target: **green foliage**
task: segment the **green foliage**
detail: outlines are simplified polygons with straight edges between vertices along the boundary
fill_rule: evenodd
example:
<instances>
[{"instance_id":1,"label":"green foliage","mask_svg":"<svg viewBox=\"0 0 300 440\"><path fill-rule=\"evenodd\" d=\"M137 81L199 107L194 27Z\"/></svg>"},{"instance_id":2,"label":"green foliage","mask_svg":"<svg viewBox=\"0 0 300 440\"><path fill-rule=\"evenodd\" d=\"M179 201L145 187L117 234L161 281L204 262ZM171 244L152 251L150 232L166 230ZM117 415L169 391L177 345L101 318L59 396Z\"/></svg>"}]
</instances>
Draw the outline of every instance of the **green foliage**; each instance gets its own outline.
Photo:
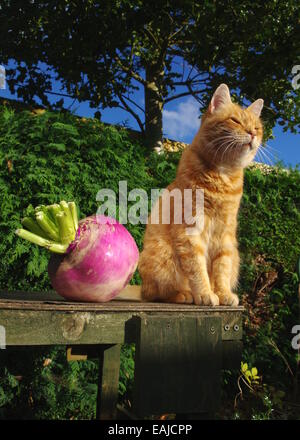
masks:
<instances>
[{"instance_id":1,"label":"green foliage","mask_svg":"<svg viewBox=\"0 0 300 440\"><path fill-rule=\"evenodd\" d=\"M121 354L122 362L120 366L119 394L124 398L130 398L132 390L133 381L134 373L134 366L135 344L126 344L122 346Z\"/></svg>"},{"instance_id":2,"label":"green foliage","mask_svg":"<svg viewBox=\"0 0 300 440\"><path fill-rule=\"evenodd\" d=\"M241 366L241 371L243 378L250 384L248 385L253 385L257 384L259 379L257 367L254 367L250 369L247 363L243 363L242 361Z\"/></svg>"},{"instance_id":3,"label":"green foliage","mask_svg":"<svg viewBox=\"0 0 300 440\"><path fill-rule=\"evenodd\" d=\"M0 229L0 288L8 290L48 290L50 286L47 270L49 255L45 250L17 238L13 231L20 226L20 219L37 205L53 203L63 199L76 201L81 210L81 218L96 212L97 208L96 194L102 188L112 188L118 193L118 182L126 179L129 189L144 188L150 196L150 188L164 188L175 176L179 153L157 155L152 153L146 158L145 147L131 138L126 130L105 126L93 119L80 119L68 114L46 112L37 116L27 111L17 113L3 106L0 110L0 192L1 206ZM248 169L245 174L245 189L239 217L239 241L242 260L239 293L246 310L244 328L244 362L257 368L266 387L262 390L271 400L273 409L279 408L282 401L282 392L287 399L295 383L297 364L296 351L291 348L291 329L298 321L298 305L297 292L299 280L295 268L300 254L300 172L296 169L285 170L277 166L267 174L257 169ZM66 363L64 348L22 350L22 353L11 350L1 350L0 391L0 418L90 418L94 417L97 376L97 363L90 361L83 363ZM134 366L134 346L124 346L122 350L119 392L121 401L130 400ZM232 408L237 389L238 372L231 371L223 388ZM144 225L127 225L141 250ZM263 405L253 416L262 417L271 409ZM133 282L140 282L136 273Z\"/></svg>"},{"instance_id":4,"label":"green foliage","mask_svg":"<svg viewBox=\"0 0 300 440\"><path fill-rule=\"evenodd\" d=\"M288 376L282 372L286 369L283 359L286 359L292 371L296 371L296 352L291 349L291 329L298 321L299 311L298 307L297 294L299 279L296 273L296 264L300 254L300 195L299 191L300 183L300 172L296 169L286 170L280 167L276 167L267 174L263 174L259 169L246 171L245 178L245 190L242 202L239 219L239 240L242 259L241 273L240 292L248 312L246 316L245 349L245 359L263 371L265 379L277 376L279 383L286 382ZM269 362L273 358L277 362Z\"/></svg>"},{"instance_id":5,"label":"green foliage","mask_svg":"<svg viewBox=\"0 0 300 440\"><path fill-rule=\"evenodd\" d=\"M279 165L264 172L257 168L248 169L245 173L244 193L239 214L239 242L242 261L239 288L239 294L246 309L244 316L244 343L243 358L248 364L256 366L262 375L263 387L255 397L247 398L242 412L244 417L253 419L294 417L295 399L299 402L300 398L296 391L299 387L297 353L291 346L291 328L299 322L298 283L297 264L300 253L300 174L298 169L284 169ZM239 390L231 374L225 385L231 401ZM286 401L283 406L283 395ZM285 406L285 413L281 407Z\"/></svg>"},{"instance_id":6,"label":"green foliage","mask_svg":"<svg viewBox=\"0 0 300 440\"><path fill-rule=\"evenodd\" d=\"M98 369L97 363L92 361L80 362L66 362L66 347L56 347L52 350L38 347L34 350L23 348L4 350L1 357L0 408L0 419L7 419L83 419L90 419L95 418Z\"/></svg>"}]
</instances>

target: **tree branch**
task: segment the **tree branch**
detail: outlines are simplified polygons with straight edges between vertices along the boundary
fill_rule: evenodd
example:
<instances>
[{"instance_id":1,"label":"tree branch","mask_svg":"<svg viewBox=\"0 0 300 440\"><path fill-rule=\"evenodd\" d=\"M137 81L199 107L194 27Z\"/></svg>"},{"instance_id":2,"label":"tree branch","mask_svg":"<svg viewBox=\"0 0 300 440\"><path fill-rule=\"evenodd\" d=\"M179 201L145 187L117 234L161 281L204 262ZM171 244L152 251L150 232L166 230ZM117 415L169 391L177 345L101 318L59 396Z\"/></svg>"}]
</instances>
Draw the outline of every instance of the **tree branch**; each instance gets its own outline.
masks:
<instances>
[{"instance_id":1,"label":"tree branch","mask_svg":"<svg viewBox=\"0 0 300 440\"><path fill-rule=\"evenodd\" d=\"M117 94L118 97L120 101L123 105L123 109L129 113L134 117L138 124L140 128L142 133L144 133L145 132L144 127L144 125L139 117L136 112L133 111L126 102L124 98L121 94Z\"/></svg>"},{"instance_id":2,"label":"tree branch","mask_svg":"<svg viewBox=\"0 0 300 440\"><path fill-rule=\"evenodd\" d=\"M188 84L192 84L194 85L204 83L208 81L208 78L206 78L204 79L195 81L191 79L191 80L180 81L176 82L172 82L172 85L179 86L187 86Z\"/></svg>"},{"instance_id":3,"label":"tree branch","mask_svg":"<svg viewBox=\"0 0 300 440\"><path fill-rule=\"evenodd\" d=\"M182 97L191 95L195 97L195 95L202 93L205 90L193 91L192 89L188 91L180 93L181 94L174 95L164 100L164 104L168 103L169 102Z\"/></svg>"},{"instance_id":4,"label":"tree branch","mask_svg":"<svg viewBox=\"0 0 300 440\"><path fill-rule=\"evenodd\" d=\"M173 41L175 36L181 32L186 26L187 28L188 23L187 22L185 23L176 31L169 37L169 43L174 44L175 41ZM177 44L177 41L176 42Z\"/></svg>"},{"instance_id":5,"label":"tree branch","mask_svg":"<svg viewBox=\"0 0 300 440\"><path fill-rule=\"evenodd\" d=\"M118 56L119 55L115 55L114 59L124 72L129 73L131 77L135 79L139 82L145 86L148 84L146 80L145 80L139 75L131 69L123 64L121 60Z\"/></svg>"},{"instance_id":6,"label":"tree branch","mask_svg":"<svg viewBox=\"0 0 300 440\"><path fill-rule=\"evenodd\" d=\"M199 104L203 106L204 104L202 100L196 95L199 93L201 93L205 90L197 91L198 92L193 91L192 86L191 88L191 84L188 84L187 86L190 93L199 103Z\"/></svg>"},{"instance_id":7,"label":"tree branch","mask_svg":"<svg viewBox=\"0 0 300 440\"><path fill-rule=\"evenodd\" d=\"M148 28L149 27L145 27L144 30L148 35L149 36L151 37L155 44L159 47L159 43L155 36Z\"/></svg>"},{"instance_id":8,"label":"tree branch","mask_svg":"<svg viewBox=\"0 0 300 440\"><path fill-rule=\"evenodd\" d=\"M56 92L54 92L50 90L44 90L44 93L52 95L55 95L68 98L74 99L78 99L79 98L71 95L70 95L62 93ZM16 83L16 86L23 87L24 87L24 84Z\"/></svg>"},{"instance_id":9,"label":"tree branch","mask_svg":"<svg viewBox=\"0 0 300 440\"><path fill-rule=\"evenodd\" d=\"M124 96L123 94L123 98L127 100L134 105L141 111L144 113L145 113L145 110L139 105L137 103L127 96Z\"/></svg>"},{"instance_id":10,"label":"tree branch","mask_svg":"<svg viewBox=\"0 0 300 440\"><path fill-rule=\"evenodd\" d=\"M56 95L59 96L73 99L77 99L77 97L70 95L62 93L57 92L53 92L49 90L45 90L44 93L52 95Z\"/></svg>"}]
</instances>

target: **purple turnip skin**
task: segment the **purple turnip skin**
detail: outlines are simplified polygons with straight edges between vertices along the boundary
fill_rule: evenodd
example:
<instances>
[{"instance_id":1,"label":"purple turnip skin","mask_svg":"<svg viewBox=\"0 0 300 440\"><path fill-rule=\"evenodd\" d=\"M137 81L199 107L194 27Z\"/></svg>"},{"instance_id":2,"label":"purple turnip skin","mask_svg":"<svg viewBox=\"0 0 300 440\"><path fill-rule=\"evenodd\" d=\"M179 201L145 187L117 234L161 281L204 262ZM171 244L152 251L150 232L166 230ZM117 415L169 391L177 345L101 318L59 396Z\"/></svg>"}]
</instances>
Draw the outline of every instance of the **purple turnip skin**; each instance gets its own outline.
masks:
<instances>
[{"instance_id":1,"label":"purple turnip skin","mask_svg":"<svg viewBox=\"0 0 300 440\"><path fill-rule=\"evenodd\" d=\"M62 296L70 300L96 302L106 302L116 297L121 290L128 284L136 269L139 256L139 251L133 238L124 226L110 217L94 215L80 221L75 239L70 245L65 255L54 254L49 261L48 271L53 288Z\"/></svg>"}]
</instances>

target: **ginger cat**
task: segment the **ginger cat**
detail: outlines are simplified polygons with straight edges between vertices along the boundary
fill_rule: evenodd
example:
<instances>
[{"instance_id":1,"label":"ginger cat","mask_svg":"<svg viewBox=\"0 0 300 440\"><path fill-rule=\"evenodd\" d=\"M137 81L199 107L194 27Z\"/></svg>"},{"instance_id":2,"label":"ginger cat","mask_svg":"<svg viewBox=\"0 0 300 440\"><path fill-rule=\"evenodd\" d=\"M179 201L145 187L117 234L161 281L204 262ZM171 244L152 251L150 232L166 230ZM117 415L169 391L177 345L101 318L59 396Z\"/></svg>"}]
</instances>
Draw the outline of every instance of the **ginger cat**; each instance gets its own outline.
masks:
<instances>
[{"instance_id":1,"label":"ginger cat","mask_svg":"<svg viewBox=\"0 0 300 440\"><path fill-rule=\"evenodd\" d=\"M170 224L163 224L161 215L162 197L158 200L155 209L160 208L158 224L153 223L149 217L144 238L144 247L140 257L138 268L142 279L142 299L148 301L159 301L214 306L219 305L237 306L239 302L238 297L232 290L237 286L239 267L239 257L236 234L237 226L237 216L243 189L243 170L253 159L262 141L263 131L260 115L263 105L263 99L258 99L245 109L236 104L232 103L227 85L221 84L215 91L208 109L202 118L201 126L193 141L182 154L175 180L166 188L170 191L176 188L183 194L185 189L192 189L193 206L195 202L195 190L199 188L204 190L203 227L196 230L196 234L191 235L186 232L188 226L183 218L182 224L178 224L174 219L174 200L170 197ZM195 206L191 212L195 215Z\"/></svg>"}]
</instances>

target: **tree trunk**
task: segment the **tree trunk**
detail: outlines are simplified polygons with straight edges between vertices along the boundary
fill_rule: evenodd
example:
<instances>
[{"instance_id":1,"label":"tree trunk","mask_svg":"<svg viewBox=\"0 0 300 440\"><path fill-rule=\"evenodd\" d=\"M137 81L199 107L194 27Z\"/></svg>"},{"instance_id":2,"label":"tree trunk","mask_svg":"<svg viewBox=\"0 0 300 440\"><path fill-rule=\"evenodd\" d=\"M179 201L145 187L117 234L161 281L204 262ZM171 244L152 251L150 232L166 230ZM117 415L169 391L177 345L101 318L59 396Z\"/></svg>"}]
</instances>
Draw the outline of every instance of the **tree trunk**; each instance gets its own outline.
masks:
<instances>
[{"instance_id":1,"label":"tree trunk","mask_svg":"<svg viewBox=\"0 0 300 440\"><path fill-rule=\"evenodd\" d=\"M146 72L146 80L148 84L145 88L145 138L147 146L151 149L160 148L163 137L162 117L163 101L160 89L161 80L164 73L162 67L155 65L147 67Z\"/></svg>"}]
</instances>

